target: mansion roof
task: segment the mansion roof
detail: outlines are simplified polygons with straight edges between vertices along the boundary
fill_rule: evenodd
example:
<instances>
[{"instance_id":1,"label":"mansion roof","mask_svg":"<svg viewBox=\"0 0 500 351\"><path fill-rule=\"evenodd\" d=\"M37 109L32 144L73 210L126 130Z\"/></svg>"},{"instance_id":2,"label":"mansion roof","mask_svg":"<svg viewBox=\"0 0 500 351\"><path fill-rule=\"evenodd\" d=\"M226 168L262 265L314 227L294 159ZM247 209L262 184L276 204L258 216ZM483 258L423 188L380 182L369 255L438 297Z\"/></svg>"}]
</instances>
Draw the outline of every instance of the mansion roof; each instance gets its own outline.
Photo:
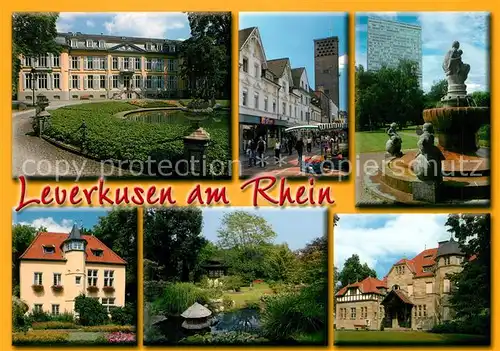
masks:
<instances>
[{"instance_id":1,"label":"mansion roof","mask_svg":"<svg viewBox=\"0 0 500 351\"><path fill-rule=\"evenodd\" d=\"M62 250L62 244L70 238L70 233L39 232L33 241L20 258L22 260L32 260L65 261L64 254ZM86 258L85 259L87 263L93 263L114 264L125 265L126 261L119 256L96 237L92 235L88 235L80 234L79 239L87 242L85 249ZM45 251L44 247L54 247L53 251L49 253ZM103 253L99 255L93 254L95 251L99 251Z\"/></svg>"},{"instance_id":2,"label":"mansion roof","mask_svg":"<svg viewBox=\"0 0 500 351\"><path fill-rule=\"evenodd\" d=\"M353 283L341 288L339 292L337 292L336 296L341 296L345 294L350 288L357 288L364 294L369 293L382 294L382 291L379 289L387 289L386 281L382 281L376 278L368 277L360 282Z\"/></svg>"}]
</instances>

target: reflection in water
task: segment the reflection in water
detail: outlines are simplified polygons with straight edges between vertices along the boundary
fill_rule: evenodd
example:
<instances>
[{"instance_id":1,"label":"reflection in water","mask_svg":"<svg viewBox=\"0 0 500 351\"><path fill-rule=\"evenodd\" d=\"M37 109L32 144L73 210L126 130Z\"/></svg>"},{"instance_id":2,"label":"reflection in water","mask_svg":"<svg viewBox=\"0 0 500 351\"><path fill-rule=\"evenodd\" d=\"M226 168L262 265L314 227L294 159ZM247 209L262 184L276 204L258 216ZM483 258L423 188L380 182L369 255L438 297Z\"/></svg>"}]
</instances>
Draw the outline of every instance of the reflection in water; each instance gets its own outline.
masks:
<instances>
[{"instance_id":1,"label":"reflection in water","mask_svg":"<svg viewBox=\"0 0 500 351\"><path fill-rule=\"evenodd\" d=\"M148 123L149 124L184 124L188 125L194 122L200 122L200 124L211 124L221 122L227 122L227 118L229 117L229 112L224 111L220 111L210 114L195 114L179 110L157 110L155 111L135 112L127 115L126 119L131 121Z\"/></svg>"},{"instance_id":2,"label":"reflection in water","mask_svg":"<svg viewBox=\"0 0 500 351\"><path fill-rule=\"evenodd\" d=\"M214 324L211 329L212 333L221 332L231 331L246 332L255 332L259 330L260 324L260 314L258 310L254 309L243 309L219 314L214 318Z\"/></svg>"}]
</instances>

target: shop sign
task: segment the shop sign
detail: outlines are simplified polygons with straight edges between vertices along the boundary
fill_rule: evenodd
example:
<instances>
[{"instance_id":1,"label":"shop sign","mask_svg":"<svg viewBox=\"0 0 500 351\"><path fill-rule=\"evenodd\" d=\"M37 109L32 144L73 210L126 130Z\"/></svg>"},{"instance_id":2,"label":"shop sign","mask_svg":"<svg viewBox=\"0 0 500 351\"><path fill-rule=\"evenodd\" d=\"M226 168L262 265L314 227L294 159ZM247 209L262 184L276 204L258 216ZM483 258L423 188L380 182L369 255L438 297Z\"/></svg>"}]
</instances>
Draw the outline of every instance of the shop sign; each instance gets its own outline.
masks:
<instances>
[{"instance_id":1,"label":"shop sign","mask_svg":"<svg viewBox=\"0 0 500 351\"><path fill-rule=\"evenodd\" d=\"M260 119L260 124L269 125L274 125L275 123L275 119L262 117Z\"/></svg>"}]
</instances>

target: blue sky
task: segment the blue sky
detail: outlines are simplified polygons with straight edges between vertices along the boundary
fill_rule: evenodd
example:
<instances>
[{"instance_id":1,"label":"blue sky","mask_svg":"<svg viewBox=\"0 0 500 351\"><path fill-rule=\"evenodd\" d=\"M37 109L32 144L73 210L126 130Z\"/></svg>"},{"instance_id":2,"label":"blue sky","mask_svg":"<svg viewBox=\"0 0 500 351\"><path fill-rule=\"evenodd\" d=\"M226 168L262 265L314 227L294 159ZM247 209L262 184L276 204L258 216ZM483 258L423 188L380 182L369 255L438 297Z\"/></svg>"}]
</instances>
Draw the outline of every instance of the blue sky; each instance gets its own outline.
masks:
<instances>
[{"instance_id":1,"label":"blue sky","mask_svg":"<svg viewBox=\"0 0 500 351\"><path fill-rule=\"evenodd\" d=\"M362 263L366 263L376 270L378 278L383 278L388 272L392 265L402 258L411 259L423 250L437 247L439 241L448 240L450 236L445 225L448 216L444 214L399 214L395 215L375 214L351 214L347 215L339 215L340 220L334 230L334 265L341 269L345 260L354 254L358 254Z\"/></svg>"},{"instance_id":2,"label":"blue sky","mask_svg":"<svg viewBox=\"0 0 500 351\"><path fill-rule=\"evenodd\" d=\"M348 24L346 15L339 13L253 13L239 13L239 30L254 26L259 28L267 59L290 57L292 68L301 67L306 67L310 86L314 87L314 40L331 36L339 36L339 67L344 67L340 71L340 109L345 111L348 107L348 92L347 88L348 74L346 67L348 62L347 58L348 48Z\"/></svg>"},{"instance_id":3,"label":"blue sky","mask_svg":"<svg viewBox=\"0 0 500 351\"><path fill-rule=\"evenodd\" d=\"M243 210L253 214L262 216L272 227L277 235L275 243L287 243L292 250L303 248L307 244L316 238L326 234L327 228L327 211L319 208L289 208L285 209L265 208L255 209L251 207L237 208L203 208L203 228L202 233L204 237L213 242L217 242L217 231L221 226L221 222L224 214L239 210Z\"/></svg>"},{"instance_id":4,"label":"blue sky","mask_svg":"<svg viewBox=\"0 0 500 351\"><path fill-rule=\"evenodd\" d=\"M468 92L489 90L489 15L484 12L447 12L443 13L435 12L405 13L399 12L374 12L370 13L357 13L356 18L356 49L355 59L356 65L361 64L366 67L367 20L369 16L374 17L413 24L420 25L422 29L422 51L423 90L428 91L434 81L445 78L441 67L445 53L451 48L453 41L458 40L463 51L463 61L471 65L471 70L466 83Z\"/></svg>"},{"instance_id":5,"label":"blue sky","mask_svg":"<svg viewBox=\"0 0 500 351\"><path fill-rule=\"evenodd\" d=\"M153 12L149 13L133 12L112 13L76 12L61 12L57 24L57 29L61 32L80 32L88 34L98 34L128 36L143 37L147 38L186 39L190 37L190 29L186 14L181 12Z\"/></svg>"},{"instance_id":6,"label":"blue sky","mask_svg":"<svg viewBox=\"0 0 500 351\"><path fill-rule=\"evenodd\" d=\"M32 225L37 228L41 226L46 227L49 231L56 232L69 232L75 223L79 226L89 229L92 229L95 224L97 224L100 217L105 216L110 209L108 208L90 208L86 209L82 208L74 208L52 209L46 208L42 209L34 208L29 208L18 212L13 211L13 223L19 223Z\"/></svg>"}]
</instances>

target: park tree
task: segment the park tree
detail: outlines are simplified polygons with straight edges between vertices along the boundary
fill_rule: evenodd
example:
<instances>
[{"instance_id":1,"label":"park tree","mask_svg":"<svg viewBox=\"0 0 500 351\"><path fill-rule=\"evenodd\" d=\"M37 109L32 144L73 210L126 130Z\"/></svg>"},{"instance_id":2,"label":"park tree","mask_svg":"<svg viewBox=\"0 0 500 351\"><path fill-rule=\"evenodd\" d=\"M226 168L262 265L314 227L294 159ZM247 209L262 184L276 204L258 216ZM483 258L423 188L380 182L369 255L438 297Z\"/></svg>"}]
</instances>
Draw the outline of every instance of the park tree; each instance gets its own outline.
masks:
<instances>
[{"instance_id":1,"label":"park tree","mask_svg":"<svg viewBox=\"0 0 500 351\"><path fill-rule=\"evenodd\" d=\"M474 326L476 330L489 334L491 299L491 223L489 214L483 215L469 215L453 214L448 217L446 224L449 228L448 231L458 240L461 250L465 255L465 259L462 264L463 270L450 276L452 282L454 287L450 300L457 319L465 321L465 325ZM482 324L478 327L478 323Z\"/></svg>"},{"instance_id":2,"label":"park tree","mask_svg":"<svg viewBox=\"0 0 500 351\"><path fill-rule=\"evenodd\" d=\"M144 248L145 258L156 263L161 275L157 280L170 281L179 281L186 282L192 280L193 276L193 272L199 259L200 252L206 244L206 239L201 235L203 215L200 208L186 207L184 208L153 208L145 210L144 217Z\"/></svg>"},{"instance_id":3,"label":"park tree","mask_svg":"<svg viewBox=\"0 0 500 351\"><path fill-rule=\"evenodd\" d=\"M490 107L490 92L484 91L476 91L471 94L471 96L477 106L482 107Z\"/></svg>"},{"instance_id":4,"label":"park tree","mask_svg":"<svg viewBox=\"0 0 500 351\"><path fill-rule=\"evenodd\" d=\"M265 257L268 251L277 235L269 224L263 217L244 211L236 211L227 213L223 216L220 228L218 230L218 246L223 250L226 261L230 268L231 274L241 275L247 283L259 277L264 277L265 273L264 264Z\"/></svg>"},{"instance_id":5,"label":"park tree","mask_svg":"<svg viewBox=\"0 0 500 351\"><path fill-rule=\"evenodd\" d=\"M58 13L52 13L44 12L32 13L24 12L22 13L14 13L12 16L12 96L16 96L18 89L18 77L21 66L20 56L31 57L37 57L48 53L59 54L62 48L56 43L55 39L57 35L56 23L58 17Z\"/></svg>"},{"instance_id":6,"label":"park tree","mask_svg":"<svg viewBox=\"0 0 500 351\"><path fill-rule=\"evenodd\" d=\"M323 282L327 284L328 271L327 273L328 265L328 240L327 235L323 235L323 236L316 238L307 244L303 249L299 250L299 254L302 270L302 282L307 283Z\"/></svg>"},{"instance_id":7,"label":"park tree","mask_svg":"<svg viewBox=\"0 0 500 351\"><path fill-rule=\"evenodd\" d=\"M181 75L188 83L190 94L195 98L202 99L206 101L215 99L220 92L224 97L229 98L231 92L230 88L231 70L231 13L198 13L188 12L188 19L191 30L191 37L182 43L180 52L181 60Z\"/></svg>"},{"instance_id":8,"label":"park tree","mask_svg":"<svg viewBox=\"0 0 500 351\"><path fill-rule=\"evenodd\" d=\"M428 92L425 95L425 108L432 108L439 107L441 102L441 98L447 94L448 84L446 79L440 79L442 80L435 81Z\"/></svg>"},{"instance_id":9,"label":"park tree","mask_svg":"<svg viewBox=\"0 0 500 351\"><path fill-rule=\"evenodd\" d=\"M127 302L136 302L137 300L137 242L137 233L138 223L137 212L135 209L123 208L114 208L105 215L99 218L98 222L91 231L83 229L81 234L93 234L107 246L111 249L127 262L126 279L126 293Z\"/></svg>"},{"instance_id":10,"label":"park tree","mask_svg":"<svg viewBox=\"0 0 500 351\"><path fill-rule=\"evenodd\" d=\"M353 254L351 257L346 260L342 269L338 275L338 279L340 282L342 288L350 284L358 282L368 277L376 278L376 272L365 263L361 264L359 256L357 254Z\"/></svg>"},{"instance_id":11,"label":"park tree","mask_svg":"<svg viewBox=\"0 0 500 351\"><path fill-rule=\"evenodd\" d=\"M338 268L334 266L333 269L333 276L334 294L338 292L339 291L341 287L341 283L339 279L339 275Z\"/></svg>"},{"instance_id":12,"label":"park tree","mask_svg":"<svg viewBox=\"0 0 500 351\"><path fill-rule=\"evenodd\" d=\"M20 257L26 250L34 239L37 233L46 231L48 230L44 227L37 228L33 226L25 224L13 224L12 227L12 272L13 288L15 291L14 295L18 295L18 289L20 281L20 274L19 270L20 266Z\"/></svg>"},{"instance_id":13,"label":"park tree","mask_svg":"<svg viewBox=\"0 0 500 351\"><path fill-rule=\"evenodd\" d=\"M274 281L279 281L289 283L297 283L299 279L299 262L297 257L287 244L283 244L279 245L274 245L269 248L264 259L264 266L267 278Z\"/></svg>"}]
</instances>

